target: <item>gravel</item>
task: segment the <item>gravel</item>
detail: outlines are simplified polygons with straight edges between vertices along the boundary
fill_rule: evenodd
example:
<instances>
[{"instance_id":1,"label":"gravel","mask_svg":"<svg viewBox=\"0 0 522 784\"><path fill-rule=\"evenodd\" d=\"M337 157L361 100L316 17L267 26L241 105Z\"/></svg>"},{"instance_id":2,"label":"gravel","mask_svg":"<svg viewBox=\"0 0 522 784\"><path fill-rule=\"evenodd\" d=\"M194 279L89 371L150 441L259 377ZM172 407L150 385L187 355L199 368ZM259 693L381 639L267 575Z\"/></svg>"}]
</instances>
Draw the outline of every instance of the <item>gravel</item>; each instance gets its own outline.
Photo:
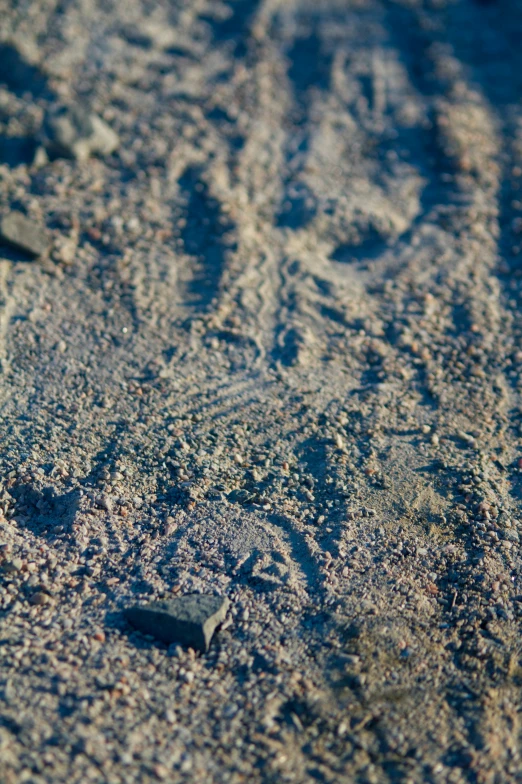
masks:
<instances>
[{"instance_id":1,"label":"gravel","mask_svg":"<svg viewBox=\"0 0 522 784\"><path fill-rule=\"evenodd\" d=\"M522 213L521 4L467 0L235 2L111 3L67 0L27 4L5 1L0 10L0 216L19 212L49 233L50 255L31 265L2 245L0 278L0 779L7 784L198 782L237 784L520 782L522 563L520 553L522 478L522 294L520 220ZM138 631L125 619L125 610L180 599L192 593L229 599L228 613L206 652ZM67 107L69 147L34 162L34 147L57 106ZM118 150L92 148L91 114L101 119L120 139ZM87 106L76 127L69 111Z\"/></svg>"}]
</instances>

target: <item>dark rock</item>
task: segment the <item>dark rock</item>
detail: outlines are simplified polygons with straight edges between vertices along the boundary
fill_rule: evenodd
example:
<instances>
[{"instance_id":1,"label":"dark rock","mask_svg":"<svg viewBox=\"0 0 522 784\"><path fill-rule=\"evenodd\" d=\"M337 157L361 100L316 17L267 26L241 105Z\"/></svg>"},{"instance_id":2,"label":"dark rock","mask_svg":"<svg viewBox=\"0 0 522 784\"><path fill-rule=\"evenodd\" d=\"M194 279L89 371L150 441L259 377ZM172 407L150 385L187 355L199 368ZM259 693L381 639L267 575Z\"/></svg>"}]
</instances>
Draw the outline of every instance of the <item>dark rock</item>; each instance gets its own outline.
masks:
<instances>
[{"instance_id":1,"label":"dark rock","mask_svg":"<svg viewBox=\"0 0 522 784\"><path fill-rule=\"evenodd\" d=\"M230 603L225 597L200 594L190 594L170 600L158 602L143 606L134 606L125 610L125 617L135 628L145 634L149 634L168 644L179 643L204 652L208 650L209 644L216 629L223 621Z\"/></svg>"},{"instance_id":2,"label":"dark rock","mask_svg":"<svg viewBox=\"0 0 522 784\"><path fill-rule=\"evenodd\" d=\"M41 606L49 603L50 599L49 595L42 591L38 591L32 594L29 600L31 604L37 606Z\"/></svg>"},{"instance_id":3,"label":"dark rock","mask_svg":"<svg viewBox=\"0 0 522 784\"><path fill-rule=\"evenodd\" d=\"M32 256L36 257L42 255L47 251L49 244L44 230L40 227L35 225L33 222L20 212L12 212L1 218L0 224L0 237L3 241Z\"/></svg>"},{"instance_id":4,"label":"dark rock","mask_svg":"<svg viewBox=\"0 0 522 784\"><path fill-rule=\"evenodd\" d=\"M0 164L6 164L12 168L21 165L32 165L35 160L37 152L37 144L34 138L29 136L8 136L0 135Z\"/></svg>"},{"instance_id":5,"label":"dark rock","mask_svg":"<svg viewBox=\"0 0 522 784\"><path fill-rule=\"evenodd\" d=\"M41 70L35 65L27 61L20 51L11 43L4 42L0 44L0 83L4 83L10 91L17 95L21 96L29 92L33 98L38 98L44 95L48 90L47 79Z\"/></svg>"},{"instance_id":6,"label":"dark rock","mask_svg":"<svg viewBox=\"0 0 522 784\"><path fill-rule=\"evenodd\" d=\"M85 161L92 155L110 155L119 145L119 139L116 133L99 117L80 106L70 107L62 106L46 114L43 129L43 143L48 153L53 157L62 157Z\"/></svg>"}]
</instances>

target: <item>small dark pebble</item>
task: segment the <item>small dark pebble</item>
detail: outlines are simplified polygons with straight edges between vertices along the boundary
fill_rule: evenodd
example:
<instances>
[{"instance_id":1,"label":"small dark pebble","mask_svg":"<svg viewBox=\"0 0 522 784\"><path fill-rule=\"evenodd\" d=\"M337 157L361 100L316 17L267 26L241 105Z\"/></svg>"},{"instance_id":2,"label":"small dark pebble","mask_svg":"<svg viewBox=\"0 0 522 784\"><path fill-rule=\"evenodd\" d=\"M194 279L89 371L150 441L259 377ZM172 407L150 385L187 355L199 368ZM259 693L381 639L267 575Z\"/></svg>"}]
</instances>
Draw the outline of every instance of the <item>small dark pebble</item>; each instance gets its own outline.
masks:
<instances>
[{"instance_id":1,"label":"small dark pebble","mask_svg":"<svg viewBox=\"0 0 522 784\"><path fill-rule=\"evenodd\" d=\"M49 603L50 599L49 595L42 591L38 591L31 595L29 600L32 605L41 606Z\"/></svg>"},{"instance_id":2,"label":"small dark pebble","mask_svg":"<svg viewBox=\"0 0 522 784\"><path fill-rule=\"evenodd\" d=\"M44 255L49 246L45 230L36 225L22 213L18 212L12 212L2 217L0 224L0 238L5 242L33 257Z\"/></svg>"}]
</instances>

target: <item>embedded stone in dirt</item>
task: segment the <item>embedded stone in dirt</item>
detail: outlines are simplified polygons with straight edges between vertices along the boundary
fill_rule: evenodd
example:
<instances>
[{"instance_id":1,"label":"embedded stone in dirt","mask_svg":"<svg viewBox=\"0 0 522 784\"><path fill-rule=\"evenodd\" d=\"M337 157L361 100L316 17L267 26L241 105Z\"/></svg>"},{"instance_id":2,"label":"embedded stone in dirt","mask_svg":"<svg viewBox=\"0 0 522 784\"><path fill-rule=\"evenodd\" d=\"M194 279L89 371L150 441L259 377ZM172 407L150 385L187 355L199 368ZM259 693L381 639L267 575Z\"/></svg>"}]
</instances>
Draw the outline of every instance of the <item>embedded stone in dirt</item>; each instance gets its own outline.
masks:
<instances>
[{"instance_id":1,"label":"embedded stone in dirt","mask_svg":"<svg viewBox=\"0 0 522 784\"><path fill-rule=\"evenodd\" d=\"M135 628L145 634L149 634L168 644L179 643L204 652L208 650L213 635L216 629L224 620L230 603L228 599L218 596L199 594L190 594L170 600L152 603L148 605L131 607L125 610L125 617Z\"/></svg>"},{"instance_id":2,"label":"embedded stone in dirt","mask_svg":"<svg viewBox=\"0 0 522 784\"><path fill-rule=\"evenodd\" d=\"M49 603L50 599L49 595L42 591L38 591L32 594L29 600L32 605L41 606Z\"/></svg>"},{"instance_id":3,"label":"embedded stone in dirt","mask_svg":"<svg viewBox=\"0 0 522 784\"><path fill-rule=\"evenodd\" d=\"M46 234L44 230L20 212L12 212L2 217L0 224L0 238L5 242L29 255L36 257L44 254L48 248L48 242Z\"/></svg>"},{"instance_id":4,"label":"embedded stone in dirt","mask_svg":"<svg viewBox=\"0 0 522 784\"><path fill-rule=\"evenodd\" d=\"M117 134L99 117L80 106L68 107L62 106L48 113L45 119L43 129L43 142L49 154L55 157L62 157L85 161L92 155L108 155L118 148L120 142Z\"/></svg>"}]
</instances>

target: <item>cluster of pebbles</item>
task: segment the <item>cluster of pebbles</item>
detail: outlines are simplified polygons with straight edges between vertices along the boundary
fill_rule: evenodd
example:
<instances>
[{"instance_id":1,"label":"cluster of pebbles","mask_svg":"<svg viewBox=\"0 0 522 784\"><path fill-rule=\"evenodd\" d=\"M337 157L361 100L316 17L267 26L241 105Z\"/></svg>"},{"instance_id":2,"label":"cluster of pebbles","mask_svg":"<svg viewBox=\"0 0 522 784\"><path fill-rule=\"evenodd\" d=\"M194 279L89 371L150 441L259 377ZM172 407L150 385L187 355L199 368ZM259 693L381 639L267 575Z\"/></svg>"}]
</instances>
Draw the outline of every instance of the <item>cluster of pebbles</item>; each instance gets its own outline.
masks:
<instances>
[{"instance_id":1,"label":"cluster of pebbles","mask_svg":"<svg viewBox=\"0 0 522 784\"><path fill-rule=\"evenodd\" d=\"M100 118L82 106L53 106L45 116L41 130L38 136L38 145L35 149L33 164L42 166L51 158L62 157L84 162L92 155L109 155L117 149L120 142L117 134ZM0 240L10 245L31 257L42 257L48 252L50 245L45 229L32 221L22 213L15 211L5 214L0 220Z\"/></svg>"}]
</instances>

